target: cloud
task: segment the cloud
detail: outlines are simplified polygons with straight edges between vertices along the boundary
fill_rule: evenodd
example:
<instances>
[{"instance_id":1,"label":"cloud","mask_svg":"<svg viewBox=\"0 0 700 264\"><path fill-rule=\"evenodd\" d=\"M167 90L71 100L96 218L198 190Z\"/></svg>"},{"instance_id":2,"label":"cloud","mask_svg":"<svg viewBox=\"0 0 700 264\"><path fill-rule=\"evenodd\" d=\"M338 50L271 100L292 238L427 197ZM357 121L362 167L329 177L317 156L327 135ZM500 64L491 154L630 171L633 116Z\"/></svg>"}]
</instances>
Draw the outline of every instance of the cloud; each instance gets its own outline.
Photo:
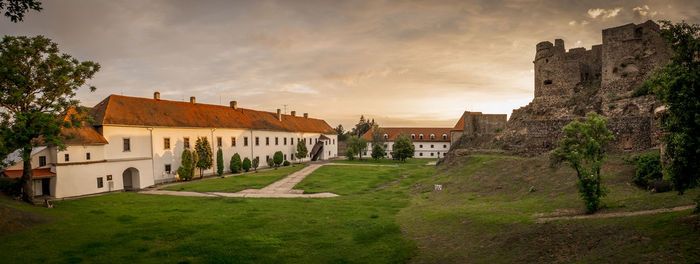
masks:
<instances>
[{"instance_id":1,"label":"cloud","mask_svg":"<svg viewBox=\"0 0 700 264\"><path fill-rule=\"evenodd\" d=\"M651 11L650 7L648 5L645 5L636 7L632 8L635 18L641 18L645 17L652 18L658 14L658 12L656 11Z\"/></svg>"},{"instance_id":2,"label":"cloud","mask_svg":"<svg viewBox=\"0 0 700 264\"><path fill-rule=\"evenodd\" d=\"M301 94L318 94L318 91L306 85L294 83L295 84L287 84L283 86L280 90L280 91L285 92Z\"/></svg>"},{"instance_id":3,"label":"cloud","mask_svg":"<svg viewBox=\"0 0 700 264\"><path fill-rule=\"evenodd\" d=\"M609 18L616 17L620 12L623 8L621 7L615 7L617 8L609 9L604 9L598 8L592 9L588 9L587 13L590 18L595 19L599 17L602 18Z\"/></svg>"}]
</instances>

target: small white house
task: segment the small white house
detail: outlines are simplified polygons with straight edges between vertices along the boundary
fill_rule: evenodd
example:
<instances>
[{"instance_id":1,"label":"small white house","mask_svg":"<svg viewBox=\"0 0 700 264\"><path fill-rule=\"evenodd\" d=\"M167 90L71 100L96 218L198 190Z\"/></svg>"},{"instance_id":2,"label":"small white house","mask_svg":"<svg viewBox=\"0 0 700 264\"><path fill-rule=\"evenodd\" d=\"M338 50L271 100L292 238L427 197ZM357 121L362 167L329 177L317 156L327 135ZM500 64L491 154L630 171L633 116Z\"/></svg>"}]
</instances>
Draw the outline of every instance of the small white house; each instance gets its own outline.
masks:
<instances>
[{"instance_id":1,"label":"small white house","mask_svg":"<svg viewBox=\"0 0 700 264\"><path fill-rule=\"evenodd\" d=\"M394 140L401 134L405 134L410 137L415 148L414 158L442 158L450 149L451 138L450 131L454 128L425 128L403 127L381 127L384 139L385 139L384 148L387 154L387 158L392 158ZM367 149L363 155L368 157L371 155L372 147L372 136L373 132L371 129L361 137L369 141Z\"/></svg>"},{"instance_id":2,"label":"small white house","mask_svg":"<svg viewBox=\"0 0 700 264\"><path fill-rule=\"evenodd\" d=\"M282 114L278 108L276 113L239 108L234 100L227 106L198 104L193 96L189 102L161 100L157 91L153 99L111 95L93 107L90 112L95 122L91 125L65 130L67 148L60 152L54 145L37 148L32 155L32 165L34 169L35 195L60 198L92 194L111 191L140 189L160 183L173 181L184 149L194 149L197 137L206 137L212 146L214 155L221 148L224 158L224 168L228 169L230 159L237 152L242 159L260 157L260 167L266 166L265 160L272 157L275 152L282 151L285 160L294 161L297 144L306 144L310 155L303 160L329 159L337 156L337 133L323 120L311 118L306 114L298 117L293 110L290 115ZM7 177L19 177L22 173L22 163L18 162L1 173ZM214 174L216 166L215 155L212 169L205 171L205 175Z\"/></svg>"}]
</instances>

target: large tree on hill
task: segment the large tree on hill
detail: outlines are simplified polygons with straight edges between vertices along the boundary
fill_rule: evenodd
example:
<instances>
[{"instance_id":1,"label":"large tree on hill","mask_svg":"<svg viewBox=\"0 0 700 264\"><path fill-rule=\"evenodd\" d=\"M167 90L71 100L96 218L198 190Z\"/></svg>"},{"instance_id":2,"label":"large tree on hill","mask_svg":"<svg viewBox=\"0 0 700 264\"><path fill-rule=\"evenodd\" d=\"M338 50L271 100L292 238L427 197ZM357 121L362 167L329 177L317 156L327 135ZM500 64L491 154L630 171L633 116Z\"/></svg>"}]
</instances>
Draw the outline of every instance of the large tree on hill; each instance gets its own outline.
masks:
<instances>
[{"instance_id":1,"label":"large tree on hill","mask_svg":"<svg viewBox=\"0 0 700 264\"><path fill-rule=\"evenodd\" d=\"M593 213L598 210L600 202L600 198L606 194L606 189L602 186L601 169L606 157L606 150L608 143L614 139L611 132L606 127L608 120L594 112L590 112L584 122L574 121L563 127L563 131L564 137L559 141L559 145L555 150L553 156L555 162L566 162L576 171L578 179L579 192L586 205L587 213Z\"/></svg>"},{"instance_id":2,"label":"large tree on hill","mask_svg":"<svg viewBox=\"0 0 700 264\"><path fill-rule=\"evenodd\" d=\"M671 178L674 188L682 195L686 189L698 186L700 182L700 143L700 27L696 24L691 25L684 22L673 24L668 21L661 21L661 34L671 46L673 54L669 63L657 71L644 85L649 90L667 107L667 111L660 120L665 130L663 140L666 146L665 154L668 158L668 164L665 168L666 174Z\"/></svg>"},{"instance_id":3,"label":"large tree on hill","mask_svg":"<svg viewBox=\"0 0 700 264\"><path fill-rule=\"evenodd\" d=\"M43 9L40 2L36 0L0 0L0 10L4 10L4 15L10 18L11 21L17 23L15 22L23 21L24 14L30 10L40 11Z\"/></svg>"},{"instance_id":4,"label":"large tree on hill","mask_svg":"<svg viewBox=\"0 0 700 264\"><path fill-rule=\"evenodd\" d=\"M207 137L199 137L196 141L195 147L197 155L196 163L196 167L200 169L200 178L204 177L203 176L203 170L212 168L213 162L213 155L212 150Z\"/></svg>"},{"instance_id":5,"label":"large tree on hill","mask_svg":"<svg viewBox=\"0 0 700 264\"><path fill-rule=\"evenodd\" d=\"M49 39L42 36L30 37L5 36L0 43L0 133L2 137L0 149L0 161L14 150L20 150L23 163L23 174L21 179L23 188L23 199L31 201L32 180L31 150L39 144L55 145L60 149L66 149L60 134L62 127L78 126L87 115L72 115L69 123L60 117L70 108L75 106L80 114L83 108L78 107L79 101L74 99L77 90L100 69L99 64L89 61L79 61L67 54L59 53L58 45ZM90 91L94 91L96 87L90 86Z\"/></svg>"}]
</instances>

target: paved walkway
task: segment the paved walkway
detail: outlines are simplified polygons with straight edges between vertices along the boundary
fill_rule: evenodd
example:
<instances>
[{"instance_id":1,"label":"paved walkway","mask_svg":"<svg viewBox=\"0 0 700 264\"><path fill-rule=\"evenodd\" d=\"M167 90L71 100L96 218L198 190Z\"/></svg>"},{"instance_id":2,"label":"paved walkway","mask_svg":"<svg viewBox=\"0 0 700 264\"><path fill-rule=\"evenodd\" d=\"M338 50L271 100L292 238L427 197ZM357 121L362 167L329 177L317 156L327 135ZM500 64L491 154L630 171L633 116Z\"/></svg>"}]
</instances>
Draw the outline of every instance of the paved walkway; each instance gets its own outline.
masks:
<instances>
[{"instance_id":1,"label":"paved walkway","mask_svg":"<svg viewBox=\"0 0 700 264\"><path fill-rule=\"evenodd\" d=\"M312 163L311 165L293 173L284 178L277 181L261 189L248 189L235 193L213 192L197 192L177 191L161 190L157 189L153 190L146 190L139 192L145 194L183 196L196 197L235 197L258 198L319 198L336 197L339 195L327 192L323 193L304 194L302 190L292 189L307 176L319 168L326 165L357 166L397 167L398 165L361 164L329 163Z\"/></svg>"},{"instance_id":2,"label":"paved walkway","mask_svg":"<svg viewBox=\"0 0 700 264\"><path fill-rule=\"evenodd\" d=\"M548 217L536 219L538 223L541 223L558 220L584 219L599 218L606 218L628 216L632 216L650 214L659 213L680 211L692 209L696 206L694 205L689 205L685 206L681 206L669 208L665 208L649 210L626 212L607 213L601 214L582 215L570 216Z\"/></svg>"}]
</instances>

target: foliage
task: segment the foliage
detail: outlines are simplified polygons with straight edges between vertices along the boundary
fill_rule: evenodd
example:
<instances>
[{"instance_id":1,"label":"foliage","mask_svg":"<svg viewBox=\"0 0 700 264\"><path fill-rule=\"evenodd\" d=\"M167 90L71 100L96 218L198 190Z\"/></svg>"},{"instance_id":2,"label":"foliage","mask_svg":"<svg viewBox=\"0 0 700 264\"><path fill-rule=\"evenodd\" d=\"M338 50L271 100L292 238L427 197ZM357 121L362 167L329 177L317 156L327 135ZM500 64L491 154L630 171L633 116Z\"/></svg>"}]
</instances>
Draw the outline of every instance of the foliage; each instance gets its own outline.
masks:
<instances>
[{"instance_id":1,"label":"foliage","mask_svg":"<svg viewBox=\"0 0 700 264\"><path fill-rule=\"evenodd\" d=\"M275 164L273 159L272 158L268 158L266 162L268 167L271 168L273 168Z\"/></svg>"},{"instance_id":2,"label":"foliage","mask_svg":"<svg viewBox=\"0 0 700 264\"><path fill-rule=\"evenodd\" d=\"M371 156L376 160L378 160L386 155L383 145L375 144L374 143L372 150Z\"/></svg>"},{"instance_id":3,"label":"foliage","mask_svg":"<svg viewBox=\"0 0 700 264\"><path fill-rule=\"evenodd\" d=\"M360 119L353 129L352 128L351 135L355 136L360 137L363 135L373 127L375 123L374 118L370 121L366 120L362 114L360 118Z\"/></svg>"},{"instance_id":4,"label":"foliage","mask_svg":"<svg viewBox=\"0 0 700 264\"><path fill-rule=\"evenodd\" d=\"M292 163L286 160L283 162L283 166L290 166L291 164Z\"/></svg>"},{"instance_id":5,"label":"foliage","mask_svg":"<svg viewBox=\"0 0 700 264\"><path fill-rule=\"evenodd\" d=\"M662 21L661 34L671 46L673 53L670 63L659 69L644 85L653 88L653 92L656 96L668 109L661 119L662 124L666 131L663 136L669 163L665 168L665 172L670 178L673 183L673 187L682 195L686 189L696 187L700 182L700 129L700 58L700 27L696 24L690 25L684 22L673 24L668 21Z\"/></svg>"},{"instance_id":6,"label":"foliage","mask_svg":"<svg viewBox=\"0 0 700 264\"><path fill-rule=\"evenodd\" d=\"M194 174L194 170L193 153L188 149L184 149L182 154L181 157L181 164L180 166L177 170L178 175L181 180L188 180L192 179Z\"/></svg>"},{"instance_id":7,"label":"foliage","mask_svg":"<svg viewBox=\"0 0 700 264\"><path fill-rule=\"evenodd\" d=\"M636 169L634 178L632 182L638 186L646 188L651 181L661 179L663 176L661 163L660 156L659 152L649 152L643 154L632 157L632 161L634 164Z\"/></svg>"},{"instance_id":8,"label":"foliage","mask_svg":"<svg viewBox=\"0 0 700 264\"><path fill-rule=\"evenodd\" d=\"M412 142L410 137L405 134L401 134L396 137L393 146L393 155L392 153L393 158L400 160L405 162L407 158L412 158L415 151L415 147Z\"/></svg>"},{"instance_id":9,"label":"foliage","mask_svg":"<svg viewBox=\"0 0 700 264\"><path fill-rule=\"evenodd\" d=\"M283 153L280 151L278 151L273 154L273 159L274 165L275 167L279 167L282 163L284 161L283 158Z\"/></svg>"},{"instance_id":10,"label":"foliage","mask_svg":"<svg viewBox=\"0 0 700 264\"><path fill-rule=\"evenodd\" d=\"M13 196L17 196L21 195L21 183L20 179L12 178L0 178L0 192L2 192L8 195Z\"/></svg>"},{"instance_id":11,"label":"foliage","mask_svg":"<svg viewBox=\"0 0 700 264\"><path fill-rule=\"evenodd\" d=\"M81 62L67 54L61 54L56 43L42 36L26 37L5 36L0 43L0 132L2 139L0 146L0 161L16 150L21 150L22 159L24 163L22 179L23 189L32 190L30 179L32 175L30 156L33 147L40 143L58 146L59 150L65 149L61 128L81 126L83 121L91 121L83 108L78 107L79 101L74 99L77 90L100 69L99 64L89 61ZM75 109L77 113L63 117L69 109ZM27 193L23 198L28 201L34 197ZM94 91L95 87L90 86L90 91Z\"/></svg>"},{"instance_id":12,"label":"foliage","mask_svg":"<svg viewBox=\"0 0 700 264\"><path fill-rule=\"evenodd\" d=\"M246 157L243 161L241 166L244 171L247 172L249 171L252 165L250 159ZM257 165L254 167L257 168Z\"/></svg>"},{"instance_id":13,"label":"foliage","mask_svg":"<svg viewBox=\"0 0 700 264\"><path fill-rule=\"evenodd\" d=\"M217 151L217 175L222 176L224 171L224 165L223 154L221 149L220 147Z\"/></svg>"},{"instance_id":14,"label":"foliage","mask_svg":"<svg viewBox=\"0 0 700 264\"><path fill-rule=\"evenodd\" d=\"M23 21L24 16L29 10L42 11L41 3L37 0L0 0L0 10L5 10L4 14L7 18L8 16L12 22L16 23L19 21Z\"/></svg>"},{"instance_id":15,"label":"foliage","mask_svg":"<svg viewBox=\"0 0 700 264\"><path fill-rule=\"evenodd\" d=\"M337 141L344 141L347 139L348 135L349 134L345 131L343 126L341 125L343 124L339 124L338 126L334 128L334 129L338 135Z\"/></svg>"},{"instance_id":16,"label":"foliage","mask_svg":"<svg viewBox=\"0 0 700 264\"><path fill-rule=\"evenodd\" d=\"M300 164L303 158L304 159L308 154L308 150L306 146L306 138L299 143L297 145L297 150L295 154L296 158L299 160Z\"/></svg>"},{"instance_id":17,"label":"foliage","mask_svg":"<svg viewBox=\"0 0 700 264\"><path fill-rule=\"evenodd\" d=\"M164 190L179 191L206 192L227 192L232 193L241 191L247 189L258 189L263 188L291 174L305 167L306 166L300 165L301 166L279 168L278 170L269 170L257 173L251 173L238 175L234 177L230 177L200 181L195 181L173 185L163 188Z\"/></svg>"},{"instance_id":18,"label":"foliage","mask_svg":"<svg viewBox=\"0 0 700 264\"><path fill-rule=\"evenodd\" d=\"M229 166L231 173L237 173L241 171L242 165L240 155L237 153L235 153L231 158ZM250 163L250 160L247 161ZM251 166L247 167L250 168L250 167Z\"/></svg>"},{"instance_id":19,"label":"foliage","mask_svg":"<svg viewBox=\"0 0 700 264\"><path fill-rule=\"evenodd\" d=\"M372 137L372 143L375 145L383 145L386 141L386 139L384 137L384 131L376 124L374 124L371 129Z\"/></svg>"},{"instance_id":20,"label":"foliage","mask_svg":"<svg viewBox=\"0 0 700 264\"><path fill-rule=\"evenodd\" d=\"M579 193L586 205L587 213L593 213L597 211L599 207L601 197L605 196L606 190L602 185L601 170L602 165L606 157L605 153L608 143L614 139L611 132L606 127L608 120L594 112L589 112L585 122L573 121L563 128L563 137L559 142L559 146L554 150L553 157L559 162L567 162L577 173L579 189Z\"/></svg>"},{"instance_id":21,"label":"foliage","mask_svg":"<svg viewBox=\"0 0 700 264\"><path fill-rule=\"evenodd\" d=\"M355 151L354 153L353 149L348 147L346 151L345 156L346 156L348 160L354 160L355 158Z\"/></svg>"},{"instance_id":22,"label":"foliage","mask_svg":"<svg viewBox=\"0 0 700 264\"><path fill-rule=\"evenodd\" d=\"M260 161L259 157L255 157L252 161L251 167L256 171L257 171L258 166L259 168Z\"/></svg>"},{"instance_id":23,"label":"foliage","mask_svg":"<svg viewBox=\"0 0 700 264\"><path fill-rule=\"evenodd\" d=\"M367 148L368 143L366 139L353 135L347 141L347 147L349 150L351 149L353 153L358 155L360 160L362 160L363 153L365 153Z\"/></svg>"},{"instance_id":24,"label":"foliage","mask_svg":"<svg viewBox=\"0 0 700 264\"><path fill-rule=\"evenodd\" d=\"M203 177L203 170L212 168L213 163L212 150L207 137L198 137L196 141L195 149L198 157L196 160L196 166L200 171L200 178Z\"/></svg>"}]
</instances>

